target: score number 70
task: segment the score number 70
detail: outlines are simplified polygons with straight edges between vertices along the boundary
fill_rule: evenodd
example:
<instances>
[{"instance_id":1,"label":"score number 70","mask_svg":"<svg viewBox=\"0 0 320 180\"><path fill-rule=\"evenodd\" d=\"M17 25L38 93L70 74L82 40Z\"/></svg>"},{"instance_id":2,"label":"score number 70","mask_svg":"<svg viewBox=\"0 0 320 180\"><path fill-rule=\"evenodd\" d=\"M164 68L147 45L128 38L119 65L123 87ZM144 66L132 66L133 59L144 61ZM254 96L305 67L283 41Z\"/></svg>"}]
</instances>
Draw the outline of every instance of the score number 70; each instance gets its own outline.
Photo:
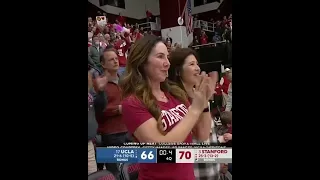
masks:
<instances>
[{"instance_id":1,"label":"score number 70","mask_svg":"<svg viewBox=\"0 0 320 180\"><path fill-rule=\"evenodd\" d=\"M186 159L190 159L191 157L191 152L189 151L179 151L180 157L179 159L184 159L182 158Z\"/></svg>"}]
</instances>

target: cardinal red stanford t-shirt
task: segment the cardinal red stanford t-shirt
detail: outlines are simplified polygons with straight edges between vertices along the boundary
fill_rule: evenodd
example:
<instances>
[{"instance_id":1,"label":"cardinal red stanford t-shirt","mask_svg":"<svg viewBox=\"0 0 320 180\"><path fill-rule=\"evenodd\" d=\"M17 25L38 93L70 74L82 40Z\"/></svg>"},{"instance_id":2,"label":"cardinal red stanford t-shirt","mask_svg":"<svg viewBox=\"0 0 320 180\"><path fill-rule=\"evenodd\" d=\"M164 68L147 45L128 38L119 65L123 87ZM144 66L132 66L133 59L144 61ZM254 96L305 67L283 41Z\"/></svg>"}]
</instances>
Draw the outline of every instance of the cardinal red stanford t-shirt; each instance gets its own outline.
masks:
<instances>
[{"instance_id":1,"label":"cardinal red stanford t-shirt","mask_svg":"<svg viewBox=\"0 0 320 180\"><path fill-rule=\"evenodd\" d=\"M146 163L144 164L140 164L139 180L195 180L193 164L171 164L167 163L151 164ZM145 106L136 97L132 96L131 97L125 98L122 103L122 117L130 133L133 134L137 128L152 117ZM179 101L172 96L167 94L167 98L169 99L167 103L162 102L158 102L158 105L161 110L162 121L165 132L169 132L174 127L181 121L188 111L188 107L184 104ZM184 142L191 143L192 139L191 132Z\"/></svg>"}]
</instances>

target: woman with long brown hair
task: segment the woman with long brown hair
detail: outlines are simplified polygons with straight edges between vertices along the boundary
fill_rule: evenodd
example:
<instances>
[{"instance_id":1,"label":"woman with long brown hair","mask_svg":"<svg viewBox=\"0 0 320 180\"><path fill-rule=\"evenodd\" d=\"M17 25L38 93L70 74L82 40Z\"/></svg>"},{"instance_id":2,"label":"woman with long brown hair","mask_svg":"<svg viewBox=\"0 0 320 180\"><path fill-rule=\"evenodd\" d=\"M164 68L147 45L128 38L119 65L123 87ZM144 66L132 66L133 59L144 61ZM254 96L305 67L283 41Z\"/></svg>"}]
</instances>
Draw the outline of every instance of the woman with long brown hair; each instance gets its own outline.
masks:
<instances>
[{"instance_id":1,"label":"woman with long brown hair","mask_svg":"<svg viewBox=\"0 0 320 180\"><path fill-rule=\"evenodd\" d=\"M170 85L167 80L168 72L170 65L167 48L163 41L155 36L149 35L137 41L133 46L129 55L126 70L121 83L123 94L122 110L123 114L123 118L128 130L133 136L137 142L181 142L192 143L192 134L200 139L204 139L198 131L192 131L199 123L201 114L208 106L208 101L213 93L210 87L212 87L210 79L205 73L199 74L200 83L193 89L194 97L190 106L187 94L178 85ZM193 164L160 164L140 164L139 180L162 180L166 179L177 180L195 180Z\"/></svg>"},{"instance_id":2,"label":"woman with long brown hair","mask_svg":"<svg viewBox=\"0 0 320 180\"><path fill-rule=\"evenodd\" d=\"M169 69L169 74L168 79L173 82L177 84L180 88L184 90L188 96L191 103L194 97L193 87L199 83L200 68L198 64L198 60L196 52L194 50L187 48L181 48L171 52L170 57L170 61L171 65ZM204 139L198 139L194 138L194 141L201 141L214 142L213 136L210 136L210 131L212 130L213 120L209 111L209 109L205 109L201 115L198 125L198 126L193 130L203 134L200 136ZM194 164L194 168L196 179L202 180L206 179L211 180L217 180L219 177L219 171L217 165L212 163L207 164ZM215 85L218 79L218 74L219 73L215 72L211 78L212 83L213 87L210 88L215 89Z\"/></svg>"}]
</instances>

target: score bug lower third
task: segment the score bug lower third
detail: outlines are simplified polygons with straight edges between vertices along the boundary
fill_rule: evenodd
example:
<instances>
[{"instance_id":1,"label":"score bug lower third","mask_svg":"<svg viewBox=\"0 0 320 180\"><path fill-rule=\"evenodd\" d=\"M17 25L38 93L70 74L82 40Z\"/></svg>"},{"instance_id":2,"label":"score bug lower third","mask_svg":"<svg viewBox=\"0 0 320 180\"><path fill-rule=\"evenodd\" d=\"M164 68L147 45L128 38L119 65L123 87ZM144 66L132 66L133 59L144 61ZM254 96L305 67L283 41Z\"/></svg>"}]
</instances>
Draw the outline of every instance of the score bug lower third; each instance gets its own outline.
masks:
<instances>
[{"instance_id":1,"label":"score bug lower third","mask_svg":"<svg viewBox=\"0 0 320 180\"><path fill-rule=\"evenodd\" d=\"M115 148L101 147L97 147L96 154L98 163L232 163L232 148L223 148L217 149L213 148L197 149L191 149L157 148Z\"/></svg>"},{"instance_id":2,"label":"score bug lower third","mask_svg":"<svg viewBox=\"0 0 320 180\"><path fill-rule=\"evenodd\" d=\"M232 163L232 149L230 148L227 148L223 149L176 149L176 163Z\"/></svg>"}]
</instances>

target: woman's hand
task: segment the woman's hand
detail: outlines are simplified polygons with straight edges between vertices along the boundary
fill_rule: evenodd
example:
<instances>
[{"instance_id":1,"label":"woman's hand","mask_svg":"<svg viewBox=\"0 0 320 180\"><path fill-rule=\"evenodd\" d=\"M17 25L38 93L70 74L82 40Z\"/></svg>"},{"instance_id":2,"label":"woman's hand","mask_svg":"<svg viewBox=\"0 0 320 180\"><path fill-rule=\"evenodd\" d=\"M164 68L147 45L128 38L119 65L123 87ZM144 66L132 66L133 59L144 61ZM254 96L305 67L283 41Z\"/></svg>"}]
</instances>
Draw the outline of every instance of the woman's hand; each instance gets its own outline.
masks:
<instances>
[{"instance_id":1,"label":"woman's hand","mask_svg":"<svg viewBox=\"0 0 320 180\"><path fill-rule=\"evenodd\" d=\"M207 100L211 100L215 92L216 85L218 81L219 76L217 71L212 71L214 72L209 73L209 77L207 77L208 79L209 85L207 91Z\"/></svg>"},{"instance_id":2,"label":"woman's hand","mask_svg":"<svg viewBox=\"0 0 320 180\"><path fill-rule=\"evenodd\" d=\"M206 107L207 109L208 103L207 96L207 92L209 84L209 80L207 74L204 72L202 72L199 78L200 78L200 80L198 84L193 90L193 93L192 108L194 108L198 111L202 112Z\"/></svg>"}]
</instances>

